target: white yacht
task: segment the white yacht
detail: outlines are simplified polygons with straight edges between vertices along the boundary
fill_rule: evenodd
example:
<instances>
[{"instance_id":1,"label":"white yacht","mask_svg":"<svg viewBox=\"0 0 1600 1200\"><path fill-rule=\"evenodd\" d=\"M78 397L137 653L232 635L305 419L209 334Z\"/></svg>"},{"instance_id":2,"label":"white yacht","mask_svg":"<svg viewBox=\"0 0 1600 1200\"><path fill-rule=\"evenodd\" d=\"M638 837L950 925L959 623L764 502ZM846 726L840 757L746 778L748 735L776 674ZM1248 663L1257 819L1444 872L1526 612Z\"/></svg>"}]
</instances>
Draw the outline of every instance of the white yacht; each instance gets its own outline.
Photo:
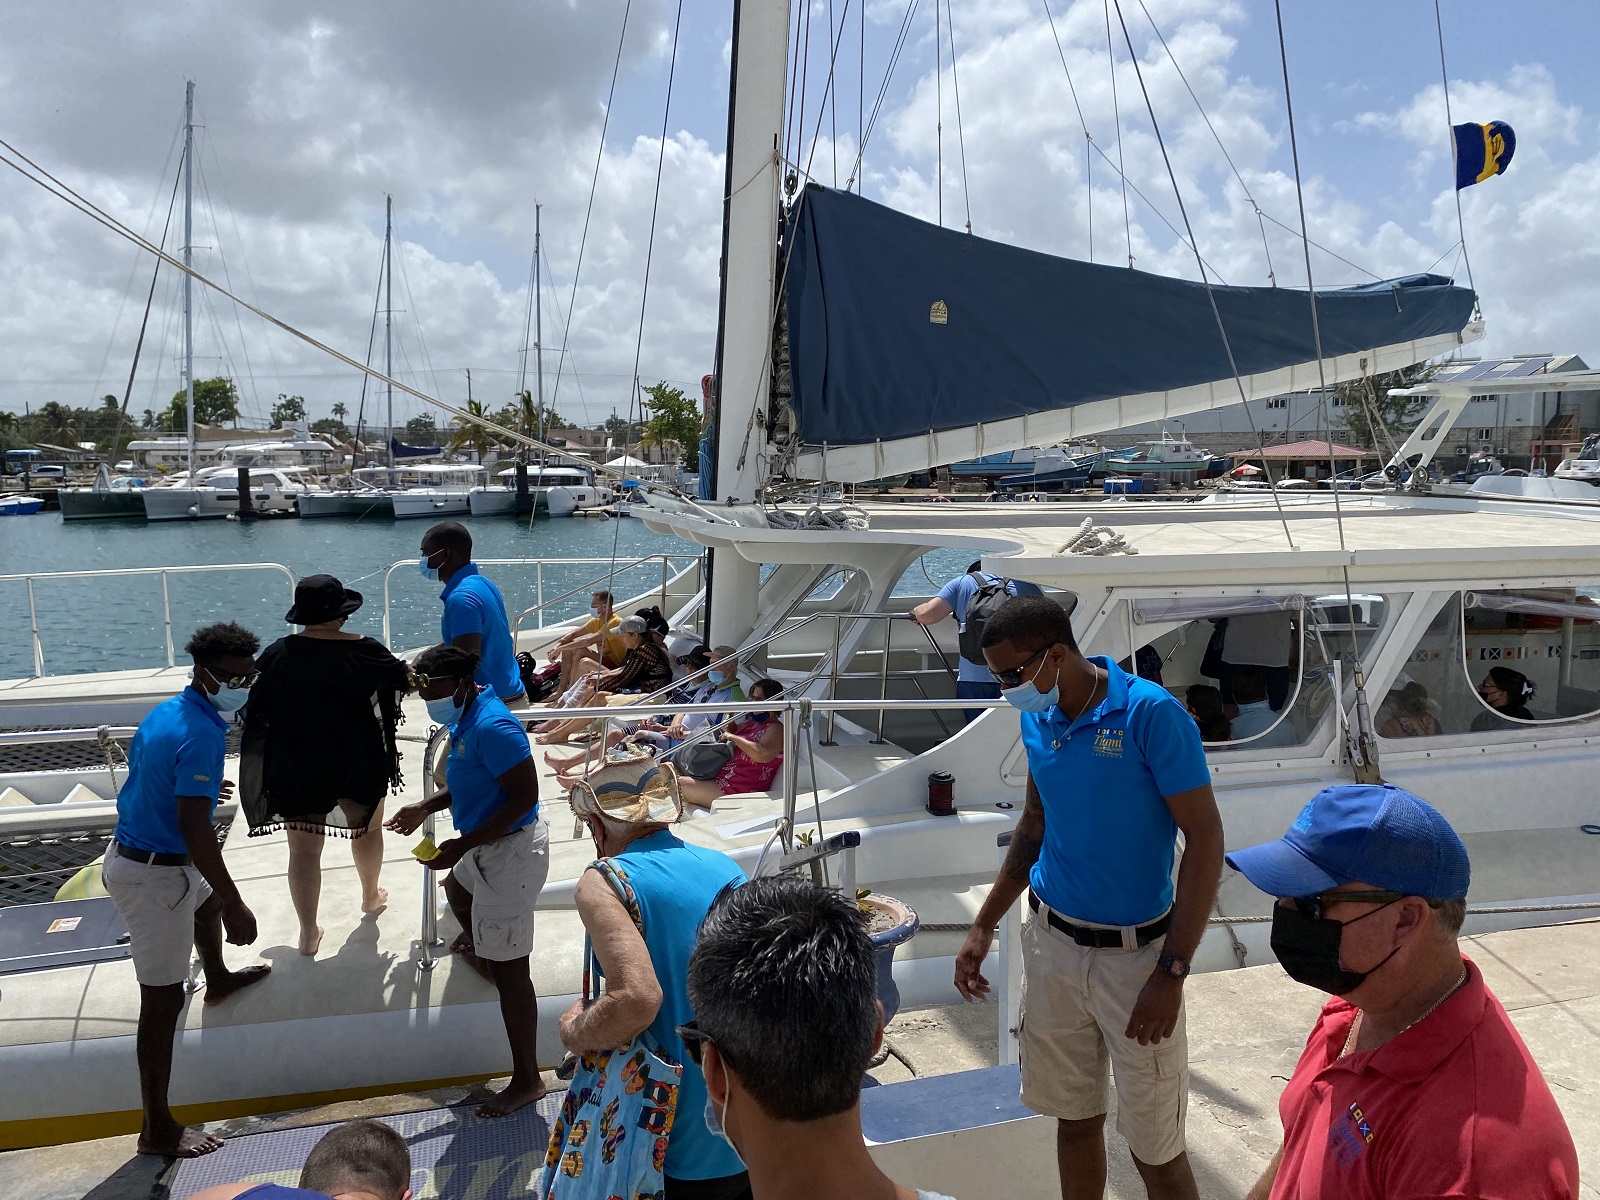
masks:
<instances>
[{"instance_id":1,"label":"white yacht","mask_svg":"<svg viewBox=\"0 0 1600 1200\"><path fill-rule=\"evenodd\" d=\"M146 520L152 521L236 518L245 508L257 515L287 516L296 514L298 500L312 488L302 471L286 467L239 467L231 463L202 469L191 479L141 489ZM237 476L241 469L248 470L248 505L241 501Z\"/></svg>"},{"instance_id":2,"label":"white yacht","mask_svg":"<svg viewBox=\"0 0 1600 1200\"><path fill-rule=\"evenodd\" d=\"M468 515L470 511L470 496L474 488L480 487L484 472L482 466L463 464L431 463L401 463L392 468L391 476L395 489L390 496L396 519L428 517L437 518Z\"/></svg>"},{"instance_id":3,"label":"white yacht","mask_svg":"<svg viewBox=\"0 0 1600 1200\"><path fill-rule=\"evenodd\" d=\"M528 476L529 489L535 515L542 514L554 517L569 516L576 512L610 505L615 499L614 489L596 481L594 468L573 464L530 465ZM503 486L515 489L515 468L497 472L496 478Z\"/></svg>"}]
</instances>

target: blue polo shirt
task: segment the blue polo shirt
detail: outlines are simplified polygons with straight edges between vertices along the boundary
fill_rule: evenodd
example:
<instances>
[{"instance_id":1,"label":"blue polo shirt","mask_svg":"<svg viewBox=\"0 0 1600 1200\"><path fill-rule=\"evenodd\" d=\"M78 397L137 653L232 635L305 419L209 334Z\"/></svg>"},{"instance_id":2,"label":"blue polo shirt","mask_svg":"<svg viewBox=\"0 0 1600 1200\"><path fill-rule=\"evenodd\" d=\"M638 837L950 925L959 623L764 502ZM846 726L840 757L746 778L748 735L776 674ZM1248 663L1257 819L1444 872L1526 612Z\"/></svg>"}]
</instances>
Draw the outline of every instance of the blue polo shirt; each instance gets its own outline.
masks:
<instances>
[{"instance_id":1,"label":"blue polo shirt","mask_svg":"<svg viewBox=\"0 0 1600 1200\"><path fill-rule=\"evenodd\" d=\"M209 797L214 815L223 775L227 723L210 701L191 684L176 696L158 705L141 721L130 748L128 775L117 797L118 820L114 836L121 844L155 853L188 854L178 823L177 797Z\"/></svg>"},{"instance_id":2,"label":"blue polo shirt","mask_svg":"<svg viewBox=\"0 0 1600 1200\"><path fill-rule=\"evenodd\" d=\"M450 791L453 824L459 833L470 833L485 823L508 798L499 781L500 775L533 756L525 727L490 690L481 690L461 720L451 727L449 756L446 765L446 785ZM537 819L537 804L507 832L525 827Z\"/></svg>"},{"instance_id":3,"label":"blue polo shirt","mask_svg":"<svg viewBox=\"0 0 1600 1200\"><path fill-rule=\"evenodd\" d=\"M469 562L450 577L440 595L444 605L441 623L441 639L450 645L457 636L480 634L480 664L475 677L478 684L491 688L500 699L511 699L525 691L517 662L504 600L496 584L480 574L477 564Z\"/></svg>"},{"instance_id":4,"label":"blue polo shirt","mask_svg":"<svg viewBox=\"0 0 1600 1200\"><path fill-rule=\"evenodd\" d=\"M1030 872L1030 883L1038 898L1065 916L1104 924L1129 926L1147 923L1165 914L1173 899L1172 871L1177 828L1164 798L1211 782L1198 728L1181 703L1161 686L1126 673L1105 656L1090 659L1108 674L1107 694L1101 704L1071 723L1057 705L1044 714L1020 713L1022 738L1045 815L1045 835L1040 855Z\"/></svg>"},{"instance_id":5,"label":"blue polo shirt","mask_svg":"<svg viewBox=\"0 0 1600 1200\"><path fill-rule=\"evenodd\" d=\"M980 588L972 573L965 573L946 583L937 596L951 607L954 618L960 627L964 627L967 608ZM995 683L995 678L985 663L972 661L958 655L957 679L961 682ZM1043 595L1042 590L1036 585L1025 581L1009 580L1006 587L1007 595ZM1003 577L983 572L984 579L989 583L999 583Z\"/></svg>"}]
</instances>

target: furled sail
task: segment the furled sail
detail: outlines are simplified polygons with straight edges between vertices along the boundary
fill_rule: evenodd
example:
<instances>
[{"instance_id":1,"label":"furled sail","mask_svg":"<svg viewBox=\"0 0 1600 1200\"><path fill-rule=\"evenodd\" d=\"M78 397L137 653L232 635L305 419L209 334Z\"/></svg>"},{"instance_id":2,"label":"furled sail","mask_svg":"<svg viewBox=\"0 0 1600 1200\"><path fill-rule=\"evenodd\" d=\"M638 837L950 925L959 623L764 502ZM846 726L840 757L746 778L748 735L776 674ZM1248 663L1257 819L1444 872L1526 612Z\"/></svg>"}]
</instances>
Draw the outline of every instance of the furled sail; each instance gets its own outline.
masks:
<instances>
[{"instance_id":1,"label":"furled sail","mask_svg":"<svg viewBox=\"0 0 1600 1200\"><path fill-rule=\"evenodd\" d=\"M783 278L798 474L813 478L863 480L1238 403L1239 388L1202 283L1047 255L944 229L837 189L808 184L787 224ZM1455 349L1472 337L1473 293L1438 275L1416 275L1363 286L1317 292L1317 309L1328 381L1395 369ZM1251 399L1317 386L1318 376L1308 292L1281 288L1213 286L1235 364Z\"/></svg>"}]
</instances>

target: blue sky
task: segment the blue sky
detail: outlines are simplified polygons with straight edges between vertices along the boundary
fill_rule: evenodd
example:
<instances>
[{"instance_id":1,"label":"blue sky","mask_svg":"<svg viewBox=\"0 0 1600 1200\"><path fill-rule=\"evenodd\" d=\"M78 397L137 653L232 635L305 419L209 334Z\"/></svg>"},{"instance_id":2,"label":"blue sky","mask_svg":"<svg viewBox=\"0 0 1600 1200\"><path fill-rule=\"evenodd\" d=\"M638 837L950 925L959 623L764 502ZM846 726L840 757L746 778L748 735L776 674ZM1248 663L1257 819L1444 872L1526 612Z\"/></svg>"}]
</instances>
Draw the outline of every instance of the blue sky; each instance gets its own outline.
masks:
<instances>
[{"instance_id":1,"label":"blue sky","mask_svg":"<svg viewBox=\"0 0 1600 1200\"><path fill-rule=\"evenodd\" d=\"M171 181L160 174L179 117L184 76L196 78L204 124L200 159L213 203L198 217L201 268L229 275L257 303L350 352L365 350L385 191L394 192L404 268L399 362L423 389L459 401L469 366L480 397L502 403L517 384L535 196L545 204L547 374L554 380L566 304L576 298L559 406L590 421L628 405L673 9L665 0L634 0L580 285L571 285L623 5L620 0L492 0L448 13L418 0L353 0L330 13L306 1L217 12L195 0L154 0L132 7L104 1L17 14L0 55L0 134L141 230ZM1509 120L1520 136L1512 171L1463 194L1467 239L1490 330L1480 352L1575 351L1599 363L1600 99L1589 58L1600 19L1594 5L1540 0L1517 7L1451 0L1443 11L1456 120ZM1454 266L1455 219L1431 0L1290 1L1285 16L1311 236L1355 264L1384 276ZM1077 258L1088 252L1082 135L1040 0L951 0L974 233ZM0 180L0 270L10 282L0 309L0 407L121 392L149 277L140 256L13 175ZM685 2L640 375L692 384L709 365L715 326L730 5ZM1273 9L1259 0L1145 0L1262 209L1289 227L1297 225ZM1134 1L1122 2L1203 252L1229 283L1266 284L1266 257L1255 216ZM934 217L934 3L921 0L865 158L864 194L920 216ZM1114 52L1120 122L1112 120L1103 0L1050 0L1090 133L1113 159L1120 127L1128 177L1171 220L1177 212L1119 31ZM306 394L314 414L359 395L353 373L208 301L200 323L200 371L226 370L242 380L249 412L262 416L279 390ZM1138 269L1193 276L1194 260L1146 205L1131 201L1131 239L1123 233L1121 186L1099 158L1094 161L1095 260L1124 263L1130 239ZM172 288L161 287L135 413L176 388ZM945 223L958 225L966 213L947 40L942 58ZM867 0L866 87L870 106L909 0ZM851 0L842 50L838 156L854 158L858 4ZM828 0L812 0L807 133L825 80ZM1278 282L1304 284L1298 243L1280 227L1268 239ZM1321 252L1312 259L1319 287L1368 277ZM817 178L831 183L834 147L825 140L812 159Z\"/></svg>"}]
</instances>

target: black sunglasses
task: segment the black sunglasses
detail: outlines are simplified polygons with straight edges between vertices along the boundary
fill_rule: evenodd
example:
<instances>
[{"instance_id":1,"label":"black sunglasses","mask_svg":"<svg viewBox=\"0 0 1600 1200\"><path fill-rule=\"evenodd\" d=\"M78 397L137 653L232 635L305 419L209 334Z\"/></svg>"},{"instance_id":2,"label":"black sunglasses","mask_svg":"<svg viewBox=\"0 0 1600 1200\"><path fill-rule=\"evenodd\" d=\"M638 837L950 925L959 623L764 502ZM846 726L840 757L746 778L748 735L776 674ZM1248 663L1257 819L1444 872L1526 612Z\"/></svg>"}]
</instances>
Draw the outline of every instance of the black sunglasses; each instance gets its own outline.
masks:
<instances>
[{"instance_id":1,"label":"black sunglasses","mask_svg":"<svg viewBox=\"0 0 1600 1200\"><path fill-rule=\"evenodd\" d=\"M1053 643L1042 648L1036 652L1016 668L994 672L996 680L1005 688L1015 687L1021 684L1025 673L1031 666L1037 662L1053 647Z\"/></svg>"},{"instance_id":2,"label":"black sunglasses","mask_svg":"<svg viewBox=\"0 0 1600 1200\"><path fill-rule=\"evenodd\" d=\"M1385 890L1343 892L1331 891L1309 896L1293 898L1293 904L1301 913L1314 919L1322 919L1327 908L1340 903L1368 903L1380 905L1388 905L1404 898L1404 894Z\"/></svg>"},{"instance_id":3,"label":"black sunglasses","mask_svg":"<svg viewBox=\"0 0 1600 1200\"><path fill-rule=\"evenodd\" d=\"M675 1027L675 1032L683 1042L691 1061L699 1068L702 1064L703 1047L701 1043L714 1040L700 1029L696 1019Z\"/></svg>"}]
</instances>

